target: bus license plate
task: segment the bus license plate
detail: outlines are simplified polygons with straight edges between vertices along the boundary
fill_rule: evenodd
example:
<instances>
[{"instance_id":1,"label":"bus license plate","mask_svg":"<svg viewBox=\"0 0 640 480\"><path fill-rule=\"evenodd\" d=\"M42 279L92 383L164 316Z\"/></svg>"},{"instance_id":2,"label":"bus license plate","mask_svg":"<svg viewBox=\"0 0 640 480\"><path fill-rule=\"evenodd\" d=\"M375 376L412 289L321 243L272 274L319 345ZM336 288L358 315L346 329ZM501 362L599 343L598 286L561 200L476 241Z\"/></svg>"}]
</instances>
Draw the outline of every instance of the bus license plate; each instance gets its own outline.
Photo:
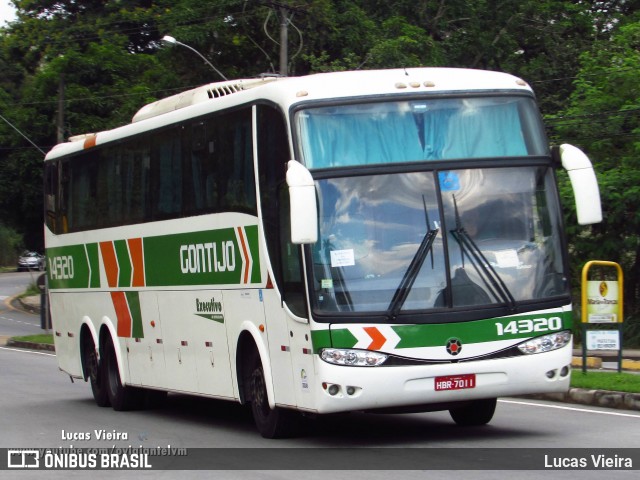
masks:
<instances>
[{"instance_id":1,"label":"bus license plate","mask_svg":"<svg viewBox=\"0 0 640 480\"><path fill-rule=\"evenodd\" d=\"M435 377L435 391L439 391L454 390L475 388L476 384L476 374L465 374L463 375L443 376Z\"/></svg>"}]
</instances>

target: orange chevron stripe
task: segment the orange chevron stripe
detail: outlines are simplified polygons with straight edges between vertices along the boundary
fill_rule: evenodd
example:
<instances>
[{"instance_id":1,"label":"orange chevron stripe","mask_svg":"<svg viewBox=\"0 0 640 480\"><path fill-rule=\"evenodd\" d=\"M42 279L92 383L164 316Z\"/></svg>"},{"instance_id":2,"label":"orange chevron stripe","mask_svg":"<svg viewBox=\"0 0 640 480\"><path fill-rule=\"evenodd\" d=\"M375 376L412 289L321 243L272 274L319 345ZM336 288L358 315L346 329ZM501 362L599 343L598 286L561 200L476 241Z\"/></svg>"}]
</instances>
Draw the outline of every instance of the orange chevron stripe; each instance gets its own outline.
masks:
<instances>
[{"instance_id":1,"label":"orange chevron stripe","mask_svg":"<svg viewBox=\"0 0 640 480\"><path fill-rule=\"evenodd\" d=\"M85 139L83 146L84 149L88 149L96 146L97 139L97 135L93 134Z\"/></svg>"},{"instance_id":2,"label":"orange chevron stripe","mask_svg":"<svg viewBox=\"0 0 640 480\"><path fill-rule=\"evenodd\" d=\"M145 286L144 266L143 251L142 238L134 238L128 240L129 251L133 269L132 287L141 287Z\"/></svg>"},{"instance_id":3,"label":"orange chevron stripe","mask_svg":"<svg viewBox=\"0 0 640 480\"><path fill-rule=\"evenodd\" d=\"M239 236L244 258L244 276L243 283L248 284L249 282L249 255L247 249L246 243L243 230L241 227L237 227L238 236Z\"/></svg>"},{"instance_id":4,"label":"orange chevron stripe","mask_svg":"<svg viewBox=\"0 0 640 480\"><path fill-rule=\"evenodd\" d=\"M113 242L103 242L99 243L106 274L109 287L116 288L118 283L118 279L119 269L114 247Z\"/></svg>"},{"instance_id":5,"label":"orange chevron stripe","mask_svg":"<svg viewBox=\"0 0 640 480\"><path fill-rule=\"evenodd\" d=\"M364 331L370 336L372 340L371 344L366 348L369 350L379 350L383 346L386 341L386 337L379 331L377 327L363 327Z\"/></svg>"},{"instance_id":6,"label":"orange chevron stripe","mask_svg":"<svg viewBox=\"0 0 640 480\"><path fill-rule=\"evenodd\" d=\"M118 337L131 337L132 325L132 320L126 297L124 292L111 292L112 301L116 312L117 320L117 333Z\"/></svg>"}]
</instances>

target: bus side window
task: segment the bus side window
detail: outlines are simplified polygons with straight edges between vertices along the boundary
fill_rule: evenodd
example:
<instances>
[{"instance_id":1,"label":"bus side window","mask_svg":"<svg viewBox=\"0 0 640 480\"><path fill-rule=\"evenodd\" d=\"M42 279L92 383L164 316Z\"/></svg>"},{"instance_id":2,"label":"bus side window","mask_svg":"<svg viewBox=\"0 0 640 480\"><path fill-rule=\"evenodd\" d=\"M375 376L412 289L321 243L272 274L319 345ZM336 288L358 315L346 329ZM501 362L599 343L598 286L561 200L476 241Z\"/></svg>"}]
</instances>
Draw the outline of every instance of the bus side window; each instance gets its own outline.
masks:
<instances>
[{"instance_id":1,"label":"bus side window","mask_svg":"<svg viewBox=\"0 0 640 480\"><path fill-rule=\"evenodd\" d=\"M69 204L70 200L69 195L70 180L69 165L69 160L61 161L60 175L59 204L60 208L58 216L60 224L58 228L59 233L65 233L69 232L69 217L70 213L69 210L70 206Z\"/></svg>"},{"instance_id":2,"label":"bus side window","mask_svg":"<svg viewBox=\"0 0 640 480\"><path fill-rule=\"evenodd\" d=\"M152 142L151 165L152 188L151 215L154 220L179 217L182 213L183 207L182 183L183 175L180 134L180 128L172 128L154 137Z\"/></svg>"},{"instance_id":3,"label":"bus side window","mask_svg":"<svg viewBox=\"0 0 640 480\"><path fill-rule=\"evenodd\" d=\"M57 216L59 211L58 208L58 172L59 162L55 161L46 164L45 169L45 219L47 227L54 233L60 233L59 228L59 222Z\"/></svg>"},{"instance_id":4,"label":"bus side window","mask_svg":"<svg viewBox=\"0 0 640 480\"><path fill-rule=\"evenodd\" d=\"M289 196L285 178L287 160L291 157L284 117L280 111L270 106L258 105L258 163L260 194L264 229L270 258L275 276L275 282L288 306L293 313L301 317L307 317L306 299L301 266L301 247L291 243L290 226Z\"/></svg>"},{"instance_id":5,"label":"bus side window","mask_svg":"<svg viewBox=\"0 0 640 480\"><path fill-rule=\"evenodd\" d=\"M280 257L284 298L288 306L292 312L301 317L306 317L306 298L302 273L301 257L300 252L301 246L291 243L291 225L289 220L290 216L289 191L286 184L282 184L279 189L279 197L280 213L279 218L280 222Z\"/></svg>"}]
</instances>

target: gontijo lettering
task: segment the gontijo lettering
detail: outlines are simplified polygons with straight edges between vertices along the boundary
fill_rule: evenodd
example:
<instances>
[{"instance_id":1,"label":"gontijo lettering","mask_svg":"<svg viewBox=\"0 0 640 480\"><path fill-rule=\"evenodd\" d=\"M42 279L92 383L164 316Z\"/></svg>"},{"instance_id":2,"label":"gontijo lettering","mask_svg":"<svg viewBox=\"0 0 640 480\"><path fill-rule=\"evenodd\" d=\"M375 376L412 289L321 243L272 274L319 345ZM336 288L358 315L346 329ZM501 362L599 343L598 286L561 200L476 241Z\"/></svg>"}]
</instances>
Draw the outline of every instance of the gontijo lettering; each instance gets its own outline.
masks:
<instances>
[{"instance_id":1,"label":"gontijo lettering","mask_svg":"<svg viewBox=\"0 0 640 480\"><path fill-rule=\"evenodd\" d=\"M217 242L183 245L180 246L180 263L182 274L193 273L204 273L234 271L236 267L235 262L235 244L231 241L224 241L219 244Z\"/></svg>"}]
</instances>

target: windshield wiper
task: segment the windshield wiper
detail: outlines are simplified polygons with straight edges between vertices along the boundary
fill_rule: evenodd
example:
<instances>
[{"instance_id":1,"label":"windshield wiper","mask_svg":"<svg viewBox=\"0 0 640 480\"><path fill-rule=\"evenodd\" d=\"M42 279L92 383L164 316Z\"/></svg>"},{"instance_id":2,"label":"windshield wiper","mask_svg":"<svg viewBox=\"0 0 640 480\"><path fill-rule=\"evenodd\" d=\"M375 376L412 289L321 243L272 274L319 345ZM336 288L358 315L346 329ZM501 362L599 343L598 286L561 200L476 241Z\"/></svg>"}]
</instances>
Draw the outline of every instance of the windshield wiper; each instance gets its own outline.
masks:
<instances>
[{"instance_id":1,"label":"windshield wiper","mask_svg":"<svg viewBox=\"0 0 640 480\"><path fill-rule=\"evenodd\" d=\"M432 230L429 226L429 229L423 238L419 247L404 275L398 287L395 292L388 308L389 316L394 321L405 302L427 256L431 249L439 230L438 228Z\"/></svg>"},{"instance_id":2,"label":"windshield wiper","mask_svg":"<svg viewBox=\"0 0 640 480\"><path fill-rule=\"evenodd\" d=\"M453 195L454 208L456 221L456 228L450 232L459 244L461 249L462 260L464 265L464 256L467 255L478 272L480 272L484 283L487 288L494 297L503 301L508 305L511 310L515 310L516 304L515 299L502 279L485 257L481 250L466 231L462 224L459 213L455 196Z\"/></svg>"}]
</instances>

